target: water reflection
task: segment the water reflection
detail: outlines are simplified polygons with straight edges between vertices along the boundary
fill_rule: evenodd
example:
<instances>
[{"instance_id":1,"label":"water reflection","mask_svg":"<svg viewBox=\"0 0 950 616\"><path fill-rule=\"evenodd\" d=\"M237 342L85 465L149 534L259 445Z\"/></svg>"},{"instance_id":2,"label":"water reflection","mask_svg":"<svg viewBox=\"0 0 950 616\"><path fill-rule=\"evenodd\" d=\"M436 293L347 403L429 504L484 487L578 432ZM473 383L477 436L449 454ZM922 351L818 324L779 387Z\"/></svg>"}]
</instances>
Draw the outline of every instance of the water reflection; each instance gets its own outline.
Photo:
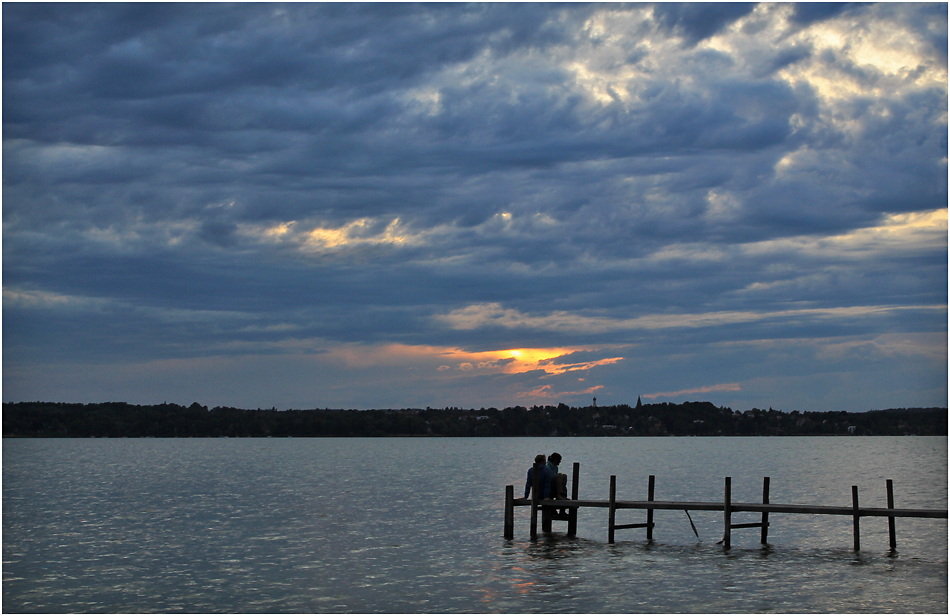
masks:
<instances>
[{"instance_id":1,"label":"water reflection","mask_svg":"<svg viewBox=\"0 0 950 616\"><path fill-rule=\"evenodd\" d=\"M524 439L428 439L158 440L141 441L4 441L3 496L3 607L12 612L397 612L481 612L550 613L947 611L946 520L909 520L898 523L901 556L888 550L886 521L862 523L862 553L851 551L851 520L773 515L768 545L762 547L755 532L735 535L729 552L713 542L722 534L722 515L692 512L701 540L697 541L683 512L657 512L654 544L646 543L643 531L622 532L616 544L606 544L606 510L585 511L579 520L577 537L567 537L556 522L555 533L530 541L525 507L518 509L514 541L502 539L503 486L524 483L524 451L556 449L582 462L581 498L605 498L609 473L627 473L630 497L642 498L646 472L658 474L658 498L690 500L718 499L723 475L733 473L737 490L747 488L754 501L763 475L772 475L773 501L808 502L794 494L820 493L832 505L848 498L796 471L797 458L810 446L814 459L841 463L838 473L861 484L869 472L877 482L896 456L907 455L926 466L925 445L945 455L933 458L928 476L946 476L945 440L871 444L877 458L861 459L853 441L776 441L573 439L556 441ZM929 485L913 467L906 475L895 475L899 506L946 506L946 486ZM470 463L473 454L489 462L473 476ZM732 472L735 464L749 470L747 481ZM841 446L848 456L822 450ZM676 465L655 468L658 459Z\"/></svg>"},{"instance_id":2,"label":"water reflection","mask_svg":"<svg viewBox=\"0 0 950 616\"><path fill-rule=\"evenodd\" d=\"M566 612L583 590L585 607L596 605L599 612L662 612L679 611L702 612L850 612L873 611L872 606L907 606L906 599L899 599L901 579L912 572L891 550L856 552L846 547L786 548L770 544L726 550L718 545L700 542L689 545L674 545L661 542L621 541L611 544L556 534L542 535L535 541L506 541L505 556L518 562L509 572L512 589L532 605L549 612ZM931 589L933 600L940 601L947 587L939 568L930 568L924 585ZM853 567L868 572L858 579L851 579ZM615 585L622 580L624 590L618 594ZM921 574L929 569L918 565Z\"/></svg>"},{"instance_id":3,"label":"water reflection","mask_svg":"<svg viewBox=\"0 0 950 616\"><path fill-rule=\"evenodd\" d=\"M590 550L595 543L586 539L555 534L547 534L540 537L535 541L526 544L524 550L525 555L532 558L538 558L550 560L569 558Z\"/></svg>"}]
</instances>

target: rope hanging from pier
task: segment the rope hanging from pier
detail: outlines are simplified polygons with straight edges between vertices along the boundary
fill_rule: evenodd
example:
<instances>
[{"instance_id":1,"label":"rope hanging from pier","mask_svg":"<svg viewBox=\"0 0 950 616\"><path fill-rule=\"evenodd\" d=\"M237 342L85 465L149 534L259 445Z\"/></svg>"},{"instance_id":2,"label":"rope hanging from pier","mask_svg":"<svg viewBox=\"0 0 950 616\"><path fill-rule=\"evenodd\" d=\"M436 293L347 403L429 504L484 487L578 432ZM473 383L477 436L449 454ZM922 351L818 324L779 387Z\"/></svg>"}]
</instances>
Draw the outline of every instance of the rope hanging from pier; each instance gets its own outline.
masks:
<instances>
[{"instance_id":1,"label":"rope hanging from pier","mask_svg":"<svg viewBox=\"0 0 950 616\"><path fill-rule=\"evenodd\" d=\"M684 513L685 512L687 516L691 527L697 539L701 541L697 530L693 522L689 513L689 510L684 509Z\"/></svg>"}]
</instances>

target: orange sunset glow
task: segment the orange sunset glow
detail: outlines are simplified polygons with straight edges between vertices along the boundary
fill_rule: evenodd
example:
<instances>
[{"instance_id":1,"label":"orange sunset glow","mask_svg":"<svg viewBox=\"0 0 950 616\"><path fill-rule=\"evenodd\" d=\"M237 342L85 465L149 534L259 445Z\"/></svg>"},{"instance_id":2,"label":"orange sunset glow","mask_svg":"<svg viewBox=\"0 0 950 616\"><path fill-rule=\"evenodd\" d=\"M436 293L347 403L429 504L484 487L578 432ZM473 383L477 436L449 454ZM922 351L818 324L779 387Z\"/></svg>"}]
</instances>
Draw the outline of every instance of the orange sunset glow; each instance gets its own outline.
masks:
<instances>
[{"instance_id":1,"label":"orange sunset glow","mask_svg":"<svg viewBox=\"0 0 950 616\"><path fill-rule=\"evenodd\" d=\"M391 344L380 346L368 347L355 345L334 350L331 354L353 367L367 367L377 365L394 365L420 362L424 363L439 362L438 371L460 370L466 372L477 371L510 374L539 370L551 375L584 370L620 362L625 358L619 356L580 362L555 361L572 353L599 350L588 347L521 348L486 351L468 351L457 348L415 345Z\"/></svg>"}]
</instances>

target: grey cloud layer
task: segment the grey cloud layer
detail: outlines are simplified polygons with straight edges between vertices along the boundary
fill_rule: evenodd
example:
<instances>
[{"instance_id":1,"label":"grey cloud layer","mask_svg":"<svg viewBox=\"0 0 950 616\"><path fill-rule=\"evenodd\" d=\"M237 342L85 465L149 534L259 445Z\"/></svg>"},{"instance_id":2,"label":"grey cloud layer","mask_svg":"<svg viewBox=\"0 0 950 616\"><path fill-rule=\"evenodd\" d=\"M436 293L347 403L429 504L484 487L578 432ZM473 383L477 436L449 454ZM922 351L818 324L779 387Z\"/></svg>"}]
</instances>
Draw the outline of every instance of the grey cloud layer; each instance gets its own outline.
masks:
<instances>
[{"instance_id":1,"label":"grey cloud layer","mask_svg":"<svg viewBox=\"0 0 950 616\"><path fill-rule=\"evenodd\" d=\"M827 322L776 319L709 331L559 328L545 327L555 313L622 323L645 316L871 306L946 306L946 228L942 237L896 217L931 213L947 206L946 15L945 5L711 5L16 4L4 6L4 335L5 361L167 357L324 350L325 344L362 342L497 348L615 343L687 345L718 341L905 332L946 334L946 322L929 308ZM446 314L493 303L531 318L521 328L488 319L475 331L446 326ZM850 235L903 228L913 239L854 254ZM857 33L851 46L830 46L824 27ZM860 43L880 52L856 56ZM909 57L911 68L888 69Z\"/></svg>"}]
</instances>

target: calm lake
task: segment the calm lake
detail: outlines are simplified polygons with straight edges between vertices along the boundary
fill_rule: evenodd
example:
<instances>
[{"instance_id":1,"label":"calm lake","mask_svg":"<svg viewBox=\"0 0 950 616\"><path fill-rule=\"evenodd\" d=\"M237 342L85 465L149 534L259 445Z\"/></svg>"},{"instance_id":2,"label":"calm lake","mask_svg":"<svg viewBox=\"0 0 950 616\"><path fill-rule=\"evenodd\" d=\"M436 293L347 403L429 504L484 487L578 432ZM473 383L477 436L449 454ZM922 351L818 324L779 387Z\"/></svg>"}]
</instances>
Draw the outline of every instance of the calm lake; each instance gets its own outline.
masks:
<instances>
[{"instance_id":1,"label":"calm lake","mask_svg":"<svg viewBox=\"0 0 950 616\"><path fill-rule=\"evenodd\" d=\"M948 608L948 520L897 518L897 553L888 552L887 518L861 518L861 552L853 552L851 517L772 514L768 547L759 543L759 529L734 530L729 552L716 544L723 534L721 512L691 512L698 540L683 511L656 511L654 543L647 545L643 529L617 530L617 543L607 544L607 510L581 509L576 539L565 537L566 522L554 522L554 535L530 541L528 508L516 508L514 541L503 539L505 485L514 484L517 497L523 493L526 471L537 453L561 452L568 476L573 462L581 463L580 499L607 499L610 474L618 475L618 499L645 500L649 474L656 475L656 500L722 501L724 477L732 477L733 501L761 501L762 477L771 476L770 501L779 503L851 506L851 485L858 485L861 505L885 507L885 479L894 479L896 507L947 509L947 437L670 437L658 438L98 439L4 439L2 452L3 612L24 612L457 613L781 612L946 613ZM617 523L643 522L646 513L621 510ZM756 514L736 514L732 522L757 521Z\"/></svg>"}]
</instances>

